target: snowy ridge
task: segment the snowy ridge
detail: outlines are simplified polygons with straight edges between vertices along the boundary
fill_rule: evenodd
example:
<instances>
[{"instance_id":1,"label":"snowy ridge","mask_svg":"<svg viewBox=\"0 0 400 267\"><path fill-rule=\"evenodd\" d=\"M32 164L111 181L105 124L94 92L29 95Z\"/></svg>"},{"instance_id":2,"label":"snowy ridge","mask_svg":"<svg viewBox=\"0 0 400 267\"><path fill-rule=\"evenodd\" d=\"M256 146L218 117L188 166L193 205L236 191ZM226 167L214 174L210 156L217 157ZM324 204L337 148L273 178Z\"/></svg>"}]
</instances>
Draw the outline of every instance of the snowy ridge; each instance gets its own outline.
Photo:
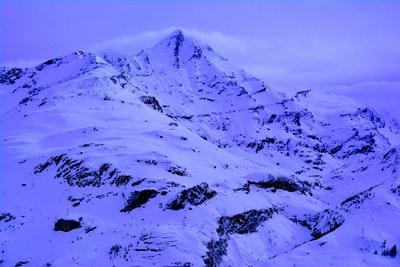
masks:
<instances>
[{"instance_id":1,"label":"snowy ridge","mask_svg":"<svg viewBox=\"0 0 400 267\"><path fill-rule=\"evenodd\" d=\"M0 215L1 249L0 262L7 266L198 266L343 266L355 263L359 266L399 266L398 248L400 237L400 183L398 170L400 162L400 129L398 123L387 114L378 114L370 108L343 97L327 97L311 90L283 94L276 92L262 81L235 67L209 47L200 43L178 30L152 48L144 50L130 58L118 58L79 51L67 56L49 60L31 69L5 68L0 70L2 148L1 153Z\"/></svg>"}]
</instances>

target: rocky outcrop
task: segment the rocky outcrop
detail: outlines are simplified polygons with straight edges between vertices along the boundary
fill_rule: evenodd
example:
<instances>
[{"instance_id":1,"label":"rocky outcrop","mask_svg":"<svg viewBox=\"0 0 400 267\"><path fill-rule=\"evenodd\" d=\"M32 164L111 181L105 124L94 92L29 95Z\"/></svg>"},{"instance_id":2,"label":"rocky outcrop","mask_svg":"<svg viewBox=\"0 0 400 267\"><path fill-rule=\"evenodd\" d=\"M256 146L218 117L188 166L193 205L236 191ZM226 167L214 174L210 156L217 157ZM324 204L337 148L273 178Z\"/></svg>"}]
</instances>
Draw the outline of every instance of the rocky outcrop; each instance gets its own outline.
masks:
<instances>
[{"instance_id":1,"label":"rocky outcrop","mask_svg":"<svg viewBox=\"0 0 400 267\"><path fill-rule=\"evenodd\" d=\"M155 110L160 112L163 113L163 110L157 99L153 96L144 96L140 97L140 99L143 103Z\"/></svg>"},{"instance_id":2,"label":"rocky outcrop","mask_svg":"<svg viewBox=\"0 0 400 267\"><path fill-rule=\"evenodd\" d=\"M262 223L271 218L275 211L274 207L269 209L253 210L231 216L224 216L219 219L219 227L216 232L221 236L224 236L232 234L243 234L254 233L257 229Z\"/></svg>"},{"instance_id":3,"label":"rocky outcrop","mask_svg":"<svg viewBox=\"0 0 400 267\"><path fill-rule=\"evenodd\" d=\"M206 256L203 256L204 263L206 267L215 267L219 266L222 262L223 260L223 256L227 255L228 240L225 238L221 238L217 240L212 240L207 243L207 249Z\"/></svg>"},{"instance_id":4,"label":"rocky outcrop","mask_svg":"<svg viewBox=\"0 0 400 267\"><path fill-rule=\"evenodd\" d=\"M0 72L0 84L11 85L13 84L25 74L25 70L21 68L9 68L11 69L5 68L3 67L1 71Z\"/></svg>"},{"instance_id":5,"label":"rocky outcrop","mask_svg":"<svg viewBox=\"0 0 400 267\"><path fill-rule=\"evenodd\" d=\"M87 187L85 186L99 187L107 182L108 182L112 185L121 186L126 185L134 177L122 174L116 168L112 168L111 164L105 163L99 166L97 170L84 165L84 160L71 159L67 154L62 154L57 156L52 157L44 163L37 165L34 169L34 173L39 174L52 166L57 167L55 178L63 178L70 186Z\"/></svg>"},{"instance_id":6,"label":"rocky outcrop","mask_svg":"<svg viewBox=\"0 0 400 267\"><path fill-rule=\"evenodd\" d=\"M302 220L296 217L290 218L293 222L298 223L303 226L311 230L311 235L314 240L318 239L327 234L335 230L342 225L345 221L344 217L337 211L329 209L326 209L322 211L315 214L306 214Z\"/></svg>"},{"instance_id":7,"label":"rocky outcrop","mask_svg":"<svg viewBox=\"0 0 400 267\"><path fill-rule=\"evenodd\" d=\"M169 173L180 176L187 176L189 175L186 168L178 165L170 165L167 170Z\"/></svg>"},{"instance_id":8,"label":"rocky outcrop","mask_svg":"<svg viewBox=\"0 0 400 267\"><path fill-rule=\"evenodd\" d=\"M349 197L343 201L342 201L341 205L341 209L345 211L346 212L352 212L355 210L360 208L366 200L371 199L375 197L374 189L382 185L384 183L380 183L365 190L359 193Z\"/></svg>"},{"instance_id":9,"label":"rocky outcrop","mask_svg":"<svg viewBox=\"0 0 400 267\"><path fill-rule=\"evenodd\" d=\"M159 192L155 190L149 189L145 190L132 192L127 200L126 206L120 211L123 212L128 212L140 207L149 201L149 199L153 198L157 196Z\"/></svg>"},{"instance_id":10,"label":"rocky outcrop","mask_svg":"<svg viewBox=\"0 0 400 267\"><path fill-rule=\"evenodd\" d=\"M16 217L10 213L4 213L0 214L0 221L7 222L9 222L15 219Z\"/></svg>"},{"instance_id":11,"label":"rocky outcrop","mask_svg":"<svg viewBox=\"0 0 400 267\"><path fill-rule=\"evenodd\" d=\"M303 194L311 194L310 187L311 186L308 182L304 181L299 181L294 178L289 178L281 176L282 177L275 177L271 175L268 178L257 182L249 180L242 188L236 189L236 191L241 190L247 191L245 192L250 194L251 185L261 188L266 189L271 189L271 192L276 192L277 190L281 190L291 192L299 192Z\"/></svg>"},{"instance_id":12,"label":"rocky outcrop","mask_svg":"<svg viewBox=\"0 0 400 267\"><path fill-rule=\"evenodd\" d=\"M391 148L389 151L384 154L382 159L381 162L382 166L381 170L383 171L389 169L387 170L391 170L392 174L395 175L397 174L399 169L400 169L400 147L394 147L396 148ZM396 179L397 184L400 188L400 180L398 179Z\"/></svg>"},{"instance_id":13,"label":"rocky outcrop","mask_svg":"<svg viewBox=\"0 0 400 267\"><path fill-rule=\"evenodd\" d=\"M210 189L208 184L206 183L202 183L199 185L197 185L188 189L183 190L180 192L178 194L173 200L166 205L167 210L168 209L177 210L183 209L188 204L196 206L200 205L206 201L207 200L212 198L217 194L215 190Z\"/></svg>"},{"instance_id":14,"label":"rocky outcrop","mask_svg":"<svg viewBox=\"0 0 400 267\"><path fill-rule=\"evenodd\" d=\"M57 220L54 227L54 231L59 231L68 232L75 229L81 228L81 223L80 221L72 220L58 219L60 220Z\"/></svg>"},{"instance_id":15,"label":"rocky outcrop","mask_svg":"<svg viewBox=\"0 0 400 267\"><path fill-rule=\"evenodd\" d=\"M342 141L337 141L331 144L328 148L329 153L335 157L341 159L345 159L358 154L367 155L371 153L375 152L376 146L376 142L374 134L370 133L361 137L359 131L354 130L354 134L346 140Z\"/></svg>"},{"instance_id":16,"label":"rocky outcrop","mask_svg":"<svg viewBox=\"0 0 400 267\"><path fill-rule=\"evenodd\" d=\"M274 208L267 209L255 210L250 210L243 213L238 214L231 216L223 216L219 218L218 222L219 226L217 230L218 235L219 239L215 240L213 239L207 243L207 251L205 256L203 256L203 261L207 267L214 267L218 266L222 263L224 255L227 255L228 240L229 240L231 235L236 234L246 234L255 233L260 225L264 222L272 218L273 214L278 211Z\"/></svg>"}]
</instances>

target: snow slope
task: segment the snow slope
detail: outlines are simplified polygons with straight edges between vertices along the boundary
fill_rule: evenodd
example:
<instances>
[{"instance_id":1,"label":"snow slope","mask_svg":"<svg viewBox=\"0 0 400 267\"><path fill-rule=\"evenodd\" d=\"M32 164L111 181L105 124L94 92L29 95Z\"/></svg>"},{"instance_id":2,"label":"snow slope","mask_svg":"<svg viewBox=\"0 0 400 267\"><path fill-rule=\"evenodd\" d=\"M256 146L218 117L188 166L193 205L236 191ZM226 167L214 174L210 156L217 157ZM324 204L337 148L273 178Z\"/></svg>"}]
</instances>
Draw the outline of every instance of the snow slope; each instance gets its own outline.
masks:
<instances>
[{"instance_id":1,"label":"snow slope","mask_svg":"<svg viewBox=\"0 0 400 267\"><path fill-rule=\"evenodd\" d=\"M275 91L262 81L233 66L209 47L200 43L178 30L152 48L145 50L130 58L118 58L79 51L63 57L52 59L30 69L4 68L0 70L1 122L0 236L1 240L0 263L5 266L272 266L398 266L400 261L395 250L400 243L400 184L398 171L400 160L400 126L394 119L344 97L327 97L314 91L283 93Z\"/></svg>"}]
</instances>

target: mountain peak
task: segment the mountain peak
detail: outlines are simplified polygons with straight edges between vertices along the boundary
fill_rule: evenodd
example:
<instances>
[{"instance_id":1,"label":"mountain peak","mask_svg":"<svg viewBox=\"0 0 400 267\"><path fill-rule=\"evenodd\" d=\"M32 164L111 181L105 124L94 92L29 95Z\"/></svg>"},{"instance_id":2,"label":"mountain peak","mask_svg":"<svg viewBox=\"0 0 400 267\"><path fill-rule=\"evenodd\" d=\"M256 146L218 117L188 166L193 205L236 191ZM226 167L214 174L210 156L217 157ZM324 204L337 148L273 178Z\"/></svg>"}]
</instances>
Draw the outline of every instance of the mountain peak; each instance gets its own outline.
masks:
<instances>
[{"instance_id":1,"label":"mountain peak","mask_svg":"<svg viewBox=\"0 0 400 267\"><path fill-rule=\"evenodd\" d=\"M178 55L184 43L184 42L189 44L191 46L197 46L196 42L191 38L184 35L182 30L178 29L177 29L169 35L159 43L156 46L166 47L169 50L173 49L175 57L177 55Z\"/></svg>"},{"instance_id":2,"label":"mountain peak","mask_svg":"<svg viewBox=\"0 0 400 267\"><path fill-rule=\"evenodd\" d=\"M171 33L167 38L168 39L182 40L182 42L185 38L183 31L181 29L177 29Z\"/></svg>"},{"instance_id":3,"label":"mountain peak","mask_svg":"<svg viewBox=\"0 0 400 267\"><path fill-rule=\"evenodd\" d=\"M268 87L264 82L225 62L206 46L177 29L158 45L130 58L103 56L81 52L48 60L33 68L0 69L0 127L1 131L0 182L0 231L2 235L0 261L9 266L20 266L26 263L32 266L59 265L127 266L136 264L140 266L288 266L295 258L298 265L307 266L315 264L313 255L321 255L321 265L348 265L357 262L380 266L399 266L399 257L395 257L400 238L398 229L400 208L400 136L398 127L374 111L342 98L308 91L279 94ZM38 245L33 249L20 250L32 240Z\"/></svg>"},{"instance_id":4,"label":"mountain peak","mask_svg":"<svg viewBox=\"0 0 400 267\"><path fill-rule=\"evenodd\" d=\"M184 34L182 30L178 29L170 34L164 39L151 49L153 53L166 55L172 57L173 65L178 68L180 68L181 64L185 62L189 61L193 59L198 59L202 57L204 48L212 52L212 49L200 44L201 43L191 37Z\"/></svg>"}]
</instances>

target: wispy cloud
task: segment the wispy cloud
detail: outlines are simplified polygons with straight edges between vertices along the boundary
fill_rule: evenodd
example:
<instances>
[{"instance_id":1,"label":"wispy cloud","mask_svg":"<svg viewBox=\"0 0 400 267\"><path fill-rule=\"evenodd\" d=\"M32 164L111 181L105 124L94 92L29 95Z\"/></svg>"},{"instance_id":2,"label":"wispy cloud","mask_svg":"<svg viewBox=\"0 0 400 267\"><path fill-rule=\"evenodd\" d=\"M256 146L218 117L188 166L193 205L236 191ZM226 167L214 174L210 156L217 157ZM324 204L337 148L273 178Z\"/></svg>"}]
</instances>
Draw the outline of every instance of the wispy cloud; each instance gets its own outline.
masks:
<instances>
[{"instance_id":1,"label":"wispy cloud","mask_svg":"<svg viewBox=\"0 0 400 267\"><path fill-rule=\"evenodd\" d=\"M255 40L248 40L226 35L218 31L203 31L195 29L185 28L176 26L172 26L159 30L145 31L135 35L113 38L87 48L88 50L96 52L115 52L127 55L136 53L143 49L148 48L156 44L176 29L181 29L186 34L200 41L205 44L207 44L225 54L234 54L238 52L247 53L250 48L251 44Z\"/></svg>"},{"instance_id":2,"label":"wispy cloud","mask_svg":"<svg viewBox=\"0 0 400 267\"><path fill-rule=\"evenodd\" d=\"M361 103L367 104L373 108L378 111L386 111L392 116L400 123L400 111L399 107L400 91L400 81L371 81L369 82L365 82L353 85L339 85L328 87L316 88L319 90L334 94L347 96L357 100Z\"/></svg>"},{"instance_id":3,"label":"wispy cloud","mask_svg":"<svg viewBox=\"0 0 400 267\"><path fill-rule=\"evenodd\" d=\"M145 31L135 35L123 36L118 37L109 39L94 45L85 49L89 50L88 51L105 53L103 52L116 53L126 55L133 55L137 53L141 50L152 46L159 41L176 28L172 27L168 27L161 30Z\"/></svg>"},{"instance_id":4,"label":"wispy cloud","mask_svg":"<svg viewBox=\"0 0 400 267\"><path fill-rule=\"evenodd\" d=\"M232 36L219 31L206 31L193 28L182 28L177 26L151 31L145 31L136 35L119 37L108 40L87 49L97 52L111 52L126 55L132 55L145 48L151 47L176 29L180 28L187 34L210 46L233 63L255 75L263 78L272 85L291 87L301 86L305 87L328 86L340 84L355 84L370 80L397 80L400 76L400 72L396 66L400 59L400 52L396 53L391 48L390 52L380 49L374 49L375 43L364 43L360 47L345 38L333 40L329 38L314 36L294 38L279 38L275 36L268 38L262 37L258 38L238 35Z\"/></svg>"},{"instance_id":5,"label":"wispy cloud","mask_svg":"<svg viewBox=\"0 0 400 267\"><path fill-rule=\"evenodd\" d=\"M0 64L1 67L6 67L13 68L11 67L27 68L35 66L45 61L45 59L39 59L35 60L19 60L4 62Z\"/></svg>"}]
</instances>

